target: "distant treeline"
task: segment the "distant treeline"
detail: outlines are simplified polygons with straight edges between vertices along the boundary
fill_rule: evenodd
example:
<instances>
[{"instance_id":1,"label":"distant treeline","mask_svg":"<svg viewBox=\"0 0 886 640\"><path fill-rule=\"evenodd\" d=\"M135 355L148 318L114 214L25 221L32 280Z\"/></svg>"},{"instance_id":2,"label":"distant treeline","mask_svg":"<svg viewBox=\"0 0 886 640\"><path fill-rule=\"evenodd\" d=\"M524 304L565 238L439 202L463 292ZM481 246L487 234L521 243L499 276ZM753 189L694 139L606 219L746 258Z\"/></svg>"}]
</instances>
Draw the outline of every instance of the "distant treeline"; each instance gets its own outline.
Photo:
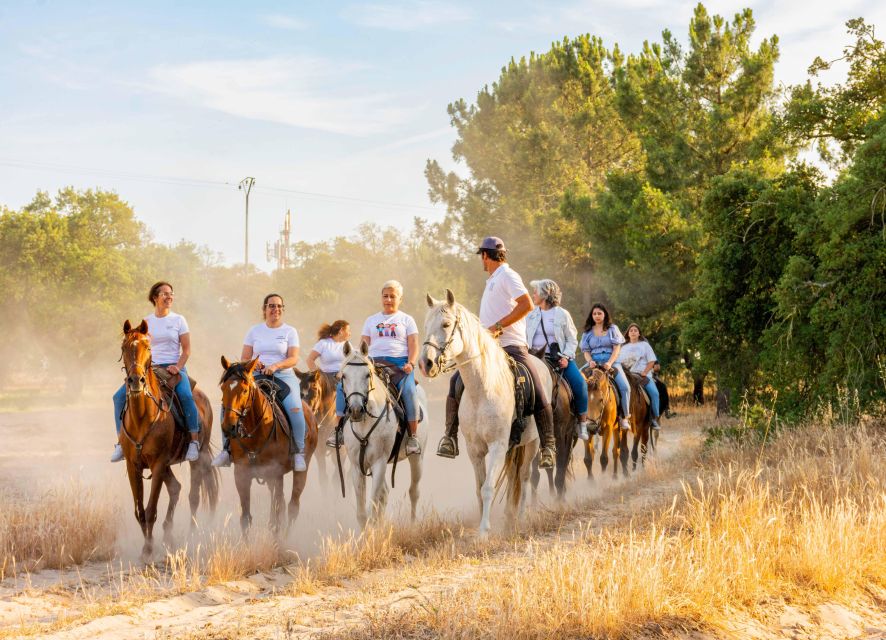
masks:
<instances>
[{"instance_id":1,"label":"distant treeline","mask_svg":"<svg viewBox=\"0 0 886 640\"><path fill-rule=\"evenodd\" d=\"M496 83L481 89L472 103L459 99L447 108L458 135L452 156L470 169L468 177L446 171L433 159L426 166L430 197L447 205L446 219L435 225L417 219L410 234L366 225L351 237L298 246L295 267L270 274L245 274L192 245L164 246L153 243L128 206L112 193L65 190L53 200L41 192L23 211L0 211L1 284L9 294L1 311L0 376L14 368L6 354L21 352L21 331L36 327L44 353L84 363L111 344L122 318L144 312L143 293L154 279L172 279L196 334L199 326L236 352L246 326L257 319L260 296L272 289L284 294L296 325L304 332L322 321L342 317L358 324L377 304L379 282L395 276L407 287L406 309L421 318L425 290L439 296L446 285L475 306L484 278L471 249L485 234L502 236L511 250L511 262L526 280L551 276L564 286L564 303L580 324L596 299L608 303L618 324L638 321L669 369L685 366L699 383L713 372L719 385L755 401L776 399L781 414L804 411L842 386L858 392L862 404L884 396L886 332L886 47L862 18L848 22L847 45L839 62L811 61L809 82L782 90L773 75L780 48L775 35L750 48L755 24L750 9L726 20L697 5L685 44L669 32L632 55L589 35L554 43L549 51L508 62ZM815 77L832 66L846 72L842 83L824 88ZM814 149L826 172L799 161Z\"/></svg>"}]
</instances>

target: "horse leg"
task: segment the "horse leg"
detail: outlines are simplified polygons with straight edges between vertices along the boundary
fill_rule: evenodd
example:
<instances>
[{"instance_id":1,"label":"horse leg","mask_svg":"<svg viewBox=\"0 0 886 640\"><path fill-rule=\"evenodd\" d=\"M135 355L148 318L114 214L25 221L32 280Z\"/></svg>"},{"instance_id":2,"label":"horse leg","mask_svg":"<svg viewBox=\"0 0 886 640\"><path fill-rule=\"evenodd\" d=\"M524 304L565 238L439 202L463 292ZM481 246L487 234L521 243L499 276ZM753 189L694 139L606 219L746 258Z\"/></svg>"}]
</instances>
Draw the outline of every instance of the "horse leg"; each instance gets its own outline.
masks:
<instances>
[{"instance_id":1,"label":"horse leg","mask_svg":"<svg viewBox=\"0 0 886 640\"><path fill-rule=\"evenodd\" d=\"M280 533L285 503L283 496L283 475L282 473L266 481L271 495L271 509L269 521L269 527L277 537Z\"/></svg>"},{"instance_id":2,"label":"horse leg","mask_svg":"<svg viewBox=\"0 0 886 640\"><path fill-rule=\"evenodd\" d=\"M482 504L482 512L479 532L481 537L487 536L491 526L490 520L496 481L503 467L507 451L507 445L496 441L489 449L489 453L486 457L486 463L485 478L480 489L480 493Z\"/></svg>"},{"instance_id":3,"label":"horse leg","mask_svg":"<svg viewBox=\"0 0 886 640\"><path fill-rule=\"evenodd\" d=\"M423 456L418 455L408 456L411 469L411 482L409 490L409 494L411 505L411 522L415 523L417 515L417 505L420 495L419 483L421 479L423 471Z\"/></svg>"},{"instance_id":4,"label":"horse leg","mask_svg":"<svg viewBox=\"0 0 886 640\"><path fill-rule=\"evenodd\" d=\"M200 503L200 489L204 481L205 476L211 472L202 459L190 464L191 471L190 484L188 497L191 517L190 529L192 533L197 525L197 513ZM201 457L203 452L201 450Z\"/></svg>"},{"instance_id":5,"label":"horse leg","mask_svg":"<svg viewBox=\"0 0 886 640\"><path fill-rule=\"evenodd\" d=\"M554 497L555 493L555 489L554 470L549 467L546 471L548 481L549 495Z\"/></svg>"},{"instance_id":6,"label":"horse leg","mask_svg":"<svg viewBox=\"0 0 886 640\"><path fill-rule=\"evenodd\" d=\"M571 458L572 450L574 443L573 439L569 437L568 447L562 443L558 446L556 466L555 485L558 500L562 501L565 497L565 486L567 470L569 466Z\"/></svg>"},{"instance_id":7,"label":"horse leg","mask_svg":"<svg viewBox=\"0 0 886 640\"><path fill-rule=\"evenodd\" d=\"M153 559L153 528L157 518L157 508L161 489L165 482L165 472L169 469L162 463L158 463L151 471L152 477L150 491L147 504L145 510L145 538L141 556L143 562L147 564Z\"/></svg>"},{"instance_id":8,"label":"horse leg","mask_svg":"<svg viewBox=\"0 0 886 640\"><path fill-rule=\"evenodd\" d=\"M351 477L356 503L358 523L361 529L365 528L367 521L366 498L366 478L357 467L357 465L351 465Z\"/></svg>"},{"instance_id":9,"label":"horse leg","mask_svg":"<svg viewBox=\"0 0 886 640\"><path fill-rule=\"evenodd\" d=\"M540 472L537 457L534 457L531 463L531 489L533 504L537 504L537 491L540 479Z\"/></svg>"},{"instance_id":10,"label":"horse leg","mask_svg":"<svg viewBox=\"0 0 886 640\"><path fill-rule=\"evenodd\" d=\"M385 473L387 469L387 457L385 456L380 458L372 468L372 475L373 487L371 505L370 521L375 524L382 520L385 514L388 494L388 487Z\"/></svg>"},{"instance_id":11,"label":"horse leg","mask_svg":"<svg viewBox=\"0 0 886 640\"><path fill-rule=\"evenodd\" d=\"M319 478L322 494L327 495L329 488L329 479L327 476L327 455L325 451L321 451L316 457ZM320 436L318 438L318 446L323 446L325 450L329 448L325 446L325 439Z\"/></svg>"},{"instance_id":12,"label":"horse leg","mask_svg":"<svg viewBox=\"0 0 886 640\"><path fill-rule=\"evenodd\" d=\"M617 437L619 441L619 458L621 462L622 469L624 477L627 477L629 472L628 465L629 454L628 441L628 434L627 430L621 429L619 427L619 434Z\"/></svg>"},{"instance_id":13,"label":"horse leg","mask_svg":"<svg viewBox=\"0 0 886 640\"><path fill-rule=\"evenodd\" d=\"M469 454L475 474L476 490L480 517L482 522L484 511L484 506L482 494L482 488L485 483L486 478L485 457L480 451L475 451L469 447Z\"/></svg>"},{"instance_id":14,"label":"horse leg","mask_svg":"<svg viewBox=\"0 0 886 640\"><path fill-rule=\"evenodd\" d=\"M135 517L144 536L147 534L144 503L144 485L140 470L136 468L134 464L127 460L127 470L134 502L134 511Z\"/></svg>"},{"instance_id":15,"label":"horse leg","mask_svg":"<svg viewBox=\"0 0 886 640\"><path fill-rule=\"evenodd\" d=\"M527 450L526 455L530 456L528 461L525 457L515 479L522 484L519 502L517 505L517 521L521 520L525 511L526 501L528 493L530 473L530 460L535 460L537 457L536 452L532 451L533 448L537 450L537 446L533 447L532 443L525 445Z\"/></svg>"},{"instance_id":16,"label":"horse leg","mask_svg":"<svg viewBox=\"0 0 886 640\"><path fill-rule=\"evenodd\" d=\"M245 538L252 523L252 518L250 508L252 473L249 467L244 467L249 463L242 463L239 465L235 465L235 483L238 493L240 501L241 511L240 524L242 534Z\"/></svg>"},{"instance_id":17,"label":"horse leg","mask_svg":"<svg viewBox=\"0 0 886 640\"><path fill-rule=\"evenodd\" d=\"M303 472L293 472L293 478L292 491L288 509L288 527L292 526L299 515L300 509L300 498L305 488L307 479L307 471ZM322 460L324 456L323 452L317 457ZM321 477L324 477L322 470Z\"/></svg>"},{"instance_id":18,"label":"horse leg","mask_svg":"<svg viewBox=\"0 0 886 640\"><path fill-rule=\"evenodd\" d=\"M635 472L637 468L637 464L639 456L639 445L641 437L639 433L634 435L633 444L631 451L632 469Z\"/></svg>"},{"instance_id":19,"label":"horse leg","mask_svg":"<svg viewBox=\"0 0 886 640\"><path fill-rule=\"evenodd\" d=\"M175 476L171 468L168 469L164 479L169 497L169 502L166 515L163 524L164 537L163 539L164 543L167 547L172 546L172 532L174 512L178 501L182 486Z\"/></svg>"},{"instance_id":20,"label":"horse leg","mask_svg":"<svg viewBox=\"0 0 886 640\"><path fill-rule=\"evenodd\" d=\"M589 481L593 482L594 479L592 470L595 451L594 438L592 437L585 443L584 450L584 456L583 461L587 471L587 477ZM602 463L602 455L601 457L601 465Z\"/></svg>"}]
</instances>

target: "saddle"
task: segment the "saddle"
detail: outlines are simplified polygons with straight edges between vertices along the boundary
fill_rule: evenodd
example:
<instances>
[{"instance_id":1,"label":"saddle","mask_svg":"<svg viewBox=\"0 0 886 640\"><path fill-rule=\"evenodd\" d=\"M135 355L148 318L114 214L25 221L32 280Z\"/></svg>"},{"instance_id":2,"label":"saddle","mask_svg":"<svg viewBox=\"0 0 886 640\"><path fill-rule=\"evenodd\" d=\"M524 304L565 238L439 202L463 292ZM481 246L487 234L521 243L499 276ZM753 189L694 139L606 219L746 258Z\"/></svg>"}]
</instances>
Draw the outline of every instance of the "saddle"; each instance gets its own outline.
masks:
<instances>
[{"instance_id":1,"label":"saddle","mask_svg":"<svg viewBox=\"0 0 886 640\"><path fill-rule=\"evenodd\" d=\"M520 441L525 428L526 418L533 415L534 411L536 391L533 382L532 376L527 366L513 359L510 355L506 355L507 361L515 382L515 407L514 418L512 422L509 442L512 447L517 445Z\"/></svg>"},{"instance_id":2,"label":"saddle","mask_svg":"<svg viewBox=\"0 0 886 640\"><path fill-rule=\"evenodd\" d=\"M275 421L288 438L292 439L292 428L283 401L288 396L291 391L288 385L283 384L271 376L260 374L255 374L254 378L256 385L261 392L268 400L272 407Z\"/></svg>"},{"instance_id":3,"label":"saddle","mask_svg":"<svg viewBox=\"0 0 886 640\"><path fill-rule=\"evenodd\" d=\"M557 362L550 358L544 356L543 360L551 372L555 386L554 392L551 401L552 407L555 413L557 409L559 396L556 387L561 387L567 394L570 410L575 417L579 415L576 405L576 399L572 388L563 376Z\"/></svg>"},{"instance_id":4,"label":"saddle","mask_svg":"<svg viewBox=\"0 0 886 640\"><path fill-rule=\"evenodd\" d=\"M170 374L165 366L154 366L153 370L155 374L159 379L162 399L170 409L173 417L176 429L184 433L188 432L184 416L184 412L180 400L175 392L175 388L181 379L181 374ZM196 386L196 380L189 377L189 381L192 393Z\"/></svg>"},{"instance_id":5,"label":"saddle","mask_svg":"<svg viewBox=\"0 0 886 640\"><path fill-rule=\"evenodd\" d=\"M645 386L647 379L639 374L631 372L626 372L626 374L630 384L632 393L639 393L641 397L645 400L647 406L652 406L650 397L646 391Z\"/></svg>"},{"instance_id":6,"label":"saddle","mask_svg":"<svg viewBox=\"0 0 886 640\"><path fill-rule=\"evenodd\" d=\"M403 379L409 376L397 364L389 360L382 358L377 358L372 361L380 378L385 385L389 396L396 400L393 407L398 423L398 437L397 442L399 445L400 433L408 430L408 423L406 417L405 403L402 397L399 386ZM418 422L422 422L424 418L423 410L419 406ZM395 445L395 451L399 448ZM418 385L418 379L415 384Z\"/></svg>"}]
</instances>

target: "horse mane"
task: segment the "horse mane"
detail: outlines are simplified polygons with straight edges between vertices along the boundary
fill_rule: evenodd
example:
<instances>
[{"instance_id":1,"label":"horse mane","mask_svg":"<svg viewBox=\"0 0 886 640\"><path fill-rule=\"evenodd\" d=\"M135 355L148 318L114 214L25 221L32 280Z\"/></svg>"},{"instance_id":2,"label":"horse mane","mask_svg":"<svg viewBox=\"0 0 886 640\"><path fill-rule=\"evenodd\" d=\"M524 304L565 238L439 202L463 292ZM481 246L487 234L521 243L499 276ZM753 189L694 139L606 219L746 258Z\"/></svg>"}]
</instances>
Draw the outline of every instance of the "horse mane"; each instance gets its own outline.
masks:
<instances>
[{"instance_id":1,"label":"horse mane","mask_svg":"<svg viewBox=\"0 0 886 640\"><path fill-rule=\"evenodd\" d=\"M463 324L466 342L477 346L479 351L480 369L484 372L488 388L492 395L513 394L512 377L507 360L507 354L488 330L483 327L478 316L456 301L455 306L456 313L466 320Z\"/></svg>"},{"instance_id":2,"label":"horse mane","mask_svg":"<svg viewBox=\"0 0 886 640\"><path fill-rule=\"evenodd\" d=\"M219 386L232 377L236 377L246 382L247 371L246 366L250 361L244 361L242 362L237 362L231 363L229 367L225 370L220 379Z\"/></svg>"}]
</instances>

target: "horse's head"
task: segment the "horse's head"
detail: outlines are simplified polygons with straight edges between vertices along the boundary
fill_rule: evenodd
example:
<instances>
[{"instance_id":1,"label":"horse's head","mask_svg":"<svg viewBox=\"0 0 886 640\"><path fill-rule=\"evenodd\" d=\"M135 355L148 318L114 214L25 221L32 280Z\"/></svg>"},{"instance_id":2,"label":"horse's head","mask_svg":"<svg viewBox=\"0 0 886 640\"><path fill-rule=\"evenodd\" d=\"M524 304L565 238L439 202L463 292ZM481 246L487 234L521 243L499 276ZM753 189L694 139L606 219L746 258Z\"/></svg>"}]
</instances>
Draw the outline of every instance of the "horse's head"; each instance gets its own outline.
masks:
<instances>
[{"instance_id":1,"label":"horse's head","mask_svg":"<svg viewBox=\"0 0 886 640\"><path fill-rule=\"evenodd\" d=\"M439 301L427 294L427 303L430 308L425 318L425 333L427 337L421 349L419 360L420 370L431 379L452 370L455 358L464 351L466 347L463 330L463 308L456 303L455 297L451 290L446 289L446 300Z\"/></svg>"},{"instance_id":2,"label":"horse's head","mask_svg":"<svg viewBox=\"0 0 886 640\"><path fill-rule=\"evenodd\" d=\"M229 362L225 356L221 356L221 362L224 372L220 381L220 386L222 393L222 404L221 427L223 432L230 433L241 426L243 418L248 414L251 405L252 395L256 389L253 374L258 365L258 358L242 362Z\"/></svg>"},{"instance_id":3,"label":"horse's head","mask_svg":"<svg viewBox=\"0 0 886 640\"><path fill-rule=\"evenodd\" d=\"M300 384L300 392L302 400L307 403L315 414L319 413L324 397L324 392L326 388L326 377L318 370L303 372L296 369L295 372Z\"/></svg>"},{"instance_id":4,"label":"horse's head","mask_svg":"<svg viewBox=\"0 0 886 640\"><path fill-rule=\"evenodd\" d=\"M602 368L598 367L589 371L586 375L588 391L588 414L590 423L596 427L600 427L600 423L608 403L614 401L611 391L607 375Z\"/></svg>"},{"instance_id":5,"label":"horse's head","mask_svg":"<svg viewBox=\"0 0 886 640\"><path fill-rule=\"evenodd\" d=\"M368 346L362 340L359 352L353 349L348 341L343 348L344 359L338 376L341 381L343 393L345 397L346 408L350 415L350 419L354 422L361 422L368 413L367 406L370 394L374 391L374 366L368 355Z\"/></svg>"},{"instance_id":6,"label":"horse's head","mask_svg":"<svg viewBox=\"0 0 886 640\"><path fill-rule=\"evenodd\" d=\"M147 323L144 319L137 327L133 328L128 318L123 325L124 338L121 347L122 359L126 375L125 383L127 388L127 392L131 394L144 394L151 363L151 355L150 340Z\"/></svg>"}]
</instances>

